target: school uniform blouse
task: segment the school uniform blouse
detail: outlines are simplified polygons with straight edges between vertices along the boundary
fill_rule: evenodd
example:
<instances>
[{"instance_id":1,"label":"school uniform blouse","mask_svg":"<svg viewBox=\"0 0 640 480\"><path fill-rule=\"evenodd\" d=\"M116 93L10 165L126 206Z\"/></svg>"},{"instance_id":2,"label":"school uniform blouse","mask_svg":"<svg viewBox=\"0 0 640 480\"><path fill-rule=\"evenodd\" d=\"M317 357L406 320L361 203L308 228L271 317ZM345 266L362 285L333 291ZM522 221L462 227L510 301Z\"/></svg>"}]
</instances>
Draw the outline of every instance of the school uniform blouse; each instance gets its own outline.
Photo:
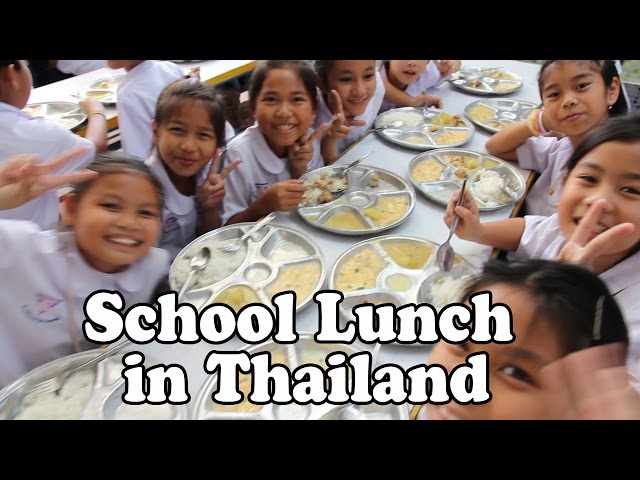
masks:
<instances>
[{"instance_id":1,"label":"school uniform blouse","mask_svg":"<svg viewBox=\"0 0 640 480\"><path fill-rule=\"evenodd\" d=\"M561 138L540 136L530 138L516 150L519 166L524 169L537 171L541 174L526 197L526 214L549 216L556 212L564 178L567 173L566 169L567 163L574 150L572 143L568 137Z\"/></svg>"},{"instance_id":2,"label":"school uniform blouse","mask_svg":"<svg viewBox=\"0 0 640 480\"><path fill-rule=\"evenodd\" d=\"M629 354L627 364L636 374L640 373L640 252L637 252L599 275L617 302L623 314L628 329L630 342ZM525 216L525 228L518 248L515 253L515 257L532 258L555 260L566 240L560 229L557 213L548 217L538 216Z\"/></svg>"},{"instance_id":3,"label":"school uniform blouse","mask_svg":"<svg viewBox=\"0 0 640 480\"><path fill-rule=\"evenodd\" d=\"M0 324L0 389L38 366L61 357L74 353L71 330L82 350L96 348L100 346L87 340L82 332L82 323L85 319L83 308L85 301L93 292L100 290L119 291L125 300L124 311L137 303L149 303L155 287L167 272L167 252L153 247L148 255L122 272L111 274L100 272L88 265L75 245L72 232L43 231L33 223L28 221L0 220L0 274L12 281L4 282L0 292L0 304L2 308L2 320Z\"/></svg>"},{"instance_id":4,"label":"school uniform blouse","mask_svg":"<svg viewBox=\"0 0 640 480\"><path fill-rule=\"evenodd\" d=\"M233 216L243 211L256 201L259 195L263 193L272 185L281 181L291 179L288 167L288 159L276 156L268 145L257 123L237 136L229 143L225 161L226 165L239 157L242 161L230 175L225 179L225 193L223 205L222 221L223 225ZM308 165L309 171L324 166L320 150L320 139L313 143L314 154Z\"/></svg>"},{"instance_id":5,"label":"school uniform blouse","mask_svg":"<svg viewBox=\"0 0 640 480\"><path fill-rule=\"evenodd\" d=\"M178 253L189 243L195 239L198 220L198 212L196 206L195 195L191 196L185 195L179 192L171 181L163 163L155 151L144 163L148 166L162 185L164 194L164 203L162 219L162 232L158 246L169 252L169 261L173 260ZM210 166L208 162L196 176L196 186L200 185L206 180Z\"/></svg>"},{"instance_id":6,"label":"school uniform blouse","mask_svg":"<svg viewBox=\"0 0 640 480\"><path fill-rule=\"evenodd\" d=\"M49 162L59 155L81 145L87 148L86 152L76 157L57 170L55 174L64 174L85 168L95 157L96 151L95 144L89 140L74 134L68 130L50 121L32 116L9 104L0 102L0 164L6 162L10 156L20 154L36 154L38 162L43 163ZM47 192L17 208L6 210L0 210L0 219L9 219L30 220L36 223L43 229L51 228L58 224L59 216L59 202L56 190Z\"/></svg>"},{"instance_id":7,"label":"school uniform blouse","mask_svg":"<svg viewBox=\"0 0 640 480\"><path fill-rule=\"evenodd\" d=\"M339 140L337 144L338 154L343 151L365 134L367 130L371 128L378 114L384 98L385 90L385 86L378 70L375 74L376 82L376 88L363 114L356 116L354 120L361 120L365 121L365 125L361 126L354 126L350 127L350 133L347 138ZM317 94L318 102L318 108L316 118L315 127L325 123L331 122L333 115L325 102L321 92L318 88Z\"/></svg>"},{"instance_id":8,"label":"school uniform blouse","mask_svg":"<svg viewBox=\"0 0 640 480\"><path fill-rule=\"evenodd\" d=\"M423 94L424 91L430 88L439 87L446 79L446 77L442 77L438 68L434 61L429 61L420 76L414 81L408 85L404 91L411 96L415 97ZM380 109L380 113L396 107L398 106L391 102L384 100ZM388 79L385 65L383 63L380 68L380 74L383 79Z\"/></svg>"},{"instance_id":9,"label":"school uniform blouse","mask_svg":"<svg viewBox=\"0 0 640 480\"><path fill-rule=\"evenodd\" d=\"M68 74L79 75L107 67L107 60L57 60L56 68L62 72Z\"/></svg>"}]
</instances>

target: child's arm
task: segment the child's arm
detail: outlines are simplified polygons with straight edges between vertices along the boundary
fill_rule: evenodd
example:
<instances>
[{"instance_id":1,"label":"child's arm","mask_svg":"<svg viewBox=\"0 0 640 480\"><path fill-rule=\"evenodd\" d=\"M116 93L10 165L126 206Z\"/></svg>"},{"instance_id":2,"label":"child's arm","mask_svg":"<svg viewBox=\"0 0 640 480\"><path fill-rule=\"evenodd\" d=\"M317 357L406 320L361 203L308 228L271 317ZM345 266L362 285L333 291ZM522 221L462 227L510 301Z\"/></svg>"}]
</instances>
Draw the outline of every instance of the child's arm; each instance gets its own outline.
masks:
<instances>
[{"instance_id":1,"label":"child's arm","mask_svg":"<svg viewBox=\"0 0 640 480\"><path fill-rule=\"evenodd\" d=\"M436 96L426 94L418 95L414 97L395 86L385 77L382 78L385 86L385 91L384 100L394 104L400 107L406 107L404 106L413 107L434 106L437 108L442 108L442 102L440 98Z\"/></svg>"},{"instance_id":2,"label":"child's arm","mask_svg":"<svg viewBox=\"0 0 640 480\"><path fill-rule=\"evenodd\" d=\"M336 90L331 90L328 101L330 110L335 112L327 133L321 141L321 153L326 165L333 163L339 154L338 149L338 140L348 138L351 130L350 126L363 126L366 122L361 120L349 119L345 117L341 99Z\"/></svg>"},{"instance_id":3,"label":"child's arm","mask_svg":"<svg viewBox=\"0 0 640 480\"><path fill-rule=\"evenodd\" d=\"M107 126L104 108L101 103L94 99L88 99L78 102L83 111L87 113L87 125L85 137L96 145L96 152L101 152L107 150L108 146L107 139Z\"/></svg>"},{"instance_id":4,"label":"child's arm","mask_svg":"<svg viewBox=\"0 0 640 480\"><path fill-rule=\"evenodd\" d=\"M63 175L57 175L51 174L63 165L88 150L82 146L71 150L57 157L48 164L36 164L37 155L17 155L9 158L7 162L0 166L0 209L9 209L16 208L50 190L60 188L69 184L85 181L95 176L97 172L85 170Z\"/></svg>"},{"instance_id":5,"label":"child's arm","mask_svg":"<svg viewBox=\"0 0 640 480\"><path fill-rule=\"evenodd\" d=\"M274 211L291 211L296 209L301 201L304 192L308 190L308 186L304 185L302 180L298 179L292 179L279 182L270 187L251 204L248 208L233 216L228 220L227 224L256 221Z\"/></svg>"},{"instance_id":6,"label":"child's arm","mask_svg":"<svg viewBox=\"0 0 640 480\"><path fill-rule=\"evenodd\" d=\"M220 160L218 153L215 158L211 163L210 169L206 180L199 186L196 194L196 198L199 209L199 217L198 236L220 227L221 223L219 212L219 207L224 199L225 189L225 178L242 162L239 158L227 165L218 175L217 171Z\"/></svg>"},{"instance_id":7,"label":"child's arm","mask_svg":"<svg viewBox=\"0 0 640 480\"><path fill-rule=\"evenodd\" d=\"M524 143L528 139L533 136L526 119L515 123L506 127L502 130L494 134L487 142L485 146L488 153L508 161L517 162L517 158L516 149Z\"/></svg>"},{"instance_id":8,"label":"child's arm","mask_svg":"<svg viewBox=\"0 0 640 480\"><path fill-rule=\"evenodd\" d=\"M515 251L518 247L524 231L525 223L524 218L513 218L491 222L481 223L479 217L479 211L471 193L465 189L463 205L456 206L461 191L454 193L447 207L444 217L445 224L450 227L454 217L454 211L460 218L459 223L455 233L459 238L494 247L502 250Z\"/></svg>"}]
</instances>

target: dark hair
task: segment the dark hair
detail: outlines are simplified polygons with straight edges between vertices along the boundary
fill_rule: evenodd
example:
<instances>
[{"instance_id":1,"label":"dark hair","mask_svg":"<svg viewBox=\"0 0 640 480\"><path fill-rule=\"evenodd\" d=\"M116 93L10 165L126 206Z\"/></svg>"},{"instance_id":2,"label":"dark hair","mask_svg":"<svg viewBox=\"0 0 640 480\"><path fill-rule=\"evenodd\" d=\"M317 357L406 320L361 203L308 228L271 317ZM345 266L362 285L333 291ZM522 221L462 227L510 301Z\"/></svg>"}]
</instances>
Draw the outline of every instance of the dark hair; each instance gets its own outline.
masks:
<instances>
[{"instance_id":1,"label":"dark hair","mask_svg":"<svg viewBox=\"0 0 640 480\"><path fill-rule=\"evenodd\" d=\"M589 131L585 137L576 148L567 163L567 171L570 172L584 156L602 144L615 141L629 143L640 142L640 113L633 113L624 116L606 119Z\"/></svg>"},{"instance_id":2,"label":"dark hair","mask_svg":"<svg viewBox=\"0 0 640 480\"><path fill-rule=\"evenodd\" d=\"M318 108L317 98L317 81L315 72L311 63L305 60L263 60L258 62L250 77L249 84L249 101L252 111L255 112L257 99L269 72L275 69L288 69L293 71L299 76L303 83L305 89L311 100L314 112Z\"/></svg>"},{"instance_id":3,"label":"dark hair","mask_svg":"<svg viewBox=\"0 0 640 480\"><path fill-rule=\"evenodd\" d=\"M224 148L226 144L225 133L225 122L224 105L222 97L213 86L208 85L202 82L196 77L178 79L165 87L160 94L156 106L154 118L155 122L159 126L166 122L170 117L176 106L185 100L202 101L208 109L211 122L213 126L218 148Z\"/></svg>"},{"instance_id":4,"label":"dark hair","mask_svg":"<svg viewBox=\"0 0 640 480\"><path fill-rule=\"evenodd\" d=\"M501 283L508 284L525 291L533 298L537 307L533 317L543 319L557 334L561 345L567 354L593 346L619 342L623 342L628 345L628 332L620 309L604 282L594 273L580 266L548 260L530 259L506 262L497 260L487 262L482 271L466 289L464 298L467 299L472 293L490 289L492 285Z\"/></svg>"},{"instance_id":5,"label":"dark hair","mask_svg":"<svg viewBox=\"0 0 640 480\"><path fill-rule=\"evenodd\" d=\"M79 200L91 187L98 179L106 175L132 173L139 174L147 178L153 185L158 195L161 209L164 204L164 195L162 185L149 168L142 160L135 156L122 152L108 151L95 156L95 160L86 168L99 173L99 175L87 181L79 183L73 185L72 192Z\"/></svg>"},{"instance_id":6,"label":"dark hair","mask_svg":"<svg viewBox=\"0 0 640 480\"><path fill-rule=\"evenodd\" d=\"M617 99L609 111L609 116L616 116L625 114L628 110L622 90L624 88L621 80L614 60L546 60L539 70L538 80L539 90L542 98L543 84L543 79L544 73L549 66L553 64L570 61L571 62L589 62L599 73L602 77L606 87L612 86L613 78L618 78L620 82L620 91Z\"/></svg>"}]
</instances>

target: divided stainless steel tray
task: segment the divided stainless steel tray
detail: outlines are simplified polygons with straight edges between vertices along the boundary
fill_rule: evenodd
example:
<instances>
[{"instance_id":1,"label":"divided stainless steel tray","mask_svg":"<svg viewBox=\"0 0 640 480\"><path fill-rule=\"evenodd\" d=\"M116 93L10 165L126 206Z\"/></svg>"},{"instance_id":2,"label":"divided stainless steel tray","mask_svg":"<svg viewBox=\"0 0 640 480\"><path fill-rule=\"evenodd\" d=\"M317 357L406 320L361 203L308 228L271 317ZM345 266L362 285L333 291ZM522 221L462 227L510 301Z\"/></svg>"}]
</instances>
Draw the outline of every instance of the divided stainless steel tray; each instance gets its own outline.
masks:
<instances>
[{"instance_id":1,"label":"divided stainless steel tray","mask_svg":"<svg viewBox=\"0 0 640 480\"><path fill-rule=\"evenodd\" d=\"M91 83L80 92L80 98L94 98L104 104L113 104L117 103L117 89L119 85L124 78L124 75L116 75L114 76L102 78Z\"/></svg>"},{"instance_id":2,"label":"divided stainless steel tray","mask_svg":"<svg viewBox=\"0 0 640 480\"><path fill-rule=\"evenodd\" d=\"M405 221L414 208L416 200L413 187L403 178L389 171L368 166L358 165L347 172L347 185L344 192L336 193L332 201L321 204L311 201L306 206L302 204L297 211L304 221L317 228L342 235L356 235L376 233L393 228ZM332 165L311 171L301 178L308 184L313 184L315 180L327 178L334 174L340 175L345 166Z\"/></svg>"},{"instance_id":3,"label":"divided stainless steel tray","mask_svg":"<svg viewBox=\"0 0 640 480\"><path fill-rule=\"evenodd\" d=\"M471 139L475 131L473 124L461 115L453 115L447 112L433 108L423 108L403 107L389 110L380 114L377 118L374 125L378 134L383 138L398 145L408 148L423 151L438 148L462 146ZM390 127L397 122L402 122L401 126Z\"/></svg>"},{"instance_id":4,"label":"divided stainless steel tray","mask_svg":"<svg viewBox=\"0 0 640 480\"><path fill-rule=\"evenodd\" d=\"M241 374L239 388L244 394L244 399L240 404L226 405L215 403L212 399L212 394L218 390L218 375L214 374L207 379L197 396L193 415L195 419L222 420L247 419L252 420L285 420L289 419L308 420L336 419L339 411L343 406L326 403L319 405L300 405L293 403L285 405L273 404L260 405L249 402L247 396L251 387L251 375ZM343 344L322 344L314 342L313 333L301 332L299 340L294 344L283 345L271 341L244 349L250 354L265 352L271 352L271 364L277 363L287 365L291 373L302 364L316 364L326 369L325 359L328 354L339 351L349 356L362 351L353 345ZM380 405L372 403L363 406L364 419L397 420L408 420L408 405Z\"/></svg>"},{"instance_id":5,"label":"divided stainless steel tray","mask_svg":"<svg viewBox=\"0 0 640 480\"><path fill-rule=\"evenodd\" d=\"M35 117L41 117L58 124L64 128L74 130L78 128L87 120L87 116L77 104L69 102L52 101L50 102L34 103L26 105L23 109L23 111Z\"/></svg>"},{"instance_id":6,"label":"divided stainless steel tray","mask_svg":"<svg viewBox=\"0 0 640 480\"><path fill-rule=\"evenodd\" d=\"M496 210L518 202L526 192L526 182L520 173L510 164L496 157L469 150L459 149L441 149L430 152L426 152L413 158L409 165L409 177L415 188L427 198L442 206L446 207L452 195L460 188L464 178L468 178L467 189L473 194L480 211L487 211ZM496 177L503 185L497 185L493 188L491 176ZM487 187L491 187L487 194Z\"/></svg>"},{"instance_id":7,"label":"divided stainless steel tray","mask_svg":"<svg viewBox=\"0 0 640 480\"><path fill-rule=\"evenodd\" d=\"M79 374L83 374L83 385L78 391L66 391L62 389L59 397L52 393L32 398L25 398L25 394L34 386L58 374L72 369L105 351L101 349L96 349L78 353L52 361L33 370L0 391L0 419L76 419L99 420L137 419L174 420L187 419L188 413L185 405L173 405L169 404L157 405L146 404L136 405L125 404L122 400L125 386L125 381L120 374L124 368L121 359L124 354L120 353L106 359L84 371L79 372L68 379L65 386L71 386L70 381ZM153 361L146 357L145 364L152 365ZM53 402L45 408L43 401Z\"/></svg>"},{"instance_id":8,"label":"divided stainless steel tray","mask_svg":"<svg viewBox=\"0 0 640 480\"><path fill-rule=\"evenodd\" d=\"M487 98L470 103L465 109L465 113L470 120L476 125L490 132L495 133L501 130L506 126L527 118L530 112L538 106L535 103L526 101L506 99Z\"/></svg>"},{"instance_id":9,"label":"divided stainless steel tray","mask_svg":"<svg viewBox=\"0 0 640 480\"><path fill-rule=\"evenodd\" d=\"M190 258L206 245L211 249L211 258L205 269L194 275L189 289L182 300L192 304L199 310L212 303L224 303L238 311L241 307L250 303L261 303L273 309L271 299L273 295L288 290L296 290L298 311L310 303L314 293L322 287L326 274L324 256L315 242L304 233L273 223L269 223L253 234L236 253L227 253L221 250L222 246L239 238L256 223L240 223L223 227L205 234L194 240L177 255L171 266L169 279L171 288L178 292L188 274Z\"/></svg>"},{"instance_id":10,"label":"divided stainless steel tray","mask_svg":"<svg viewBox=\"0 0 640 480\"><path fill-rule=\"evenodd\" d=\"M507 71L501 68L487 70L483 67L475 67L462 70L451 75L448 81L455 87L467 92L480 95L507 95L513 93L518 90L523 86L523 81L522 77L515 73Z\"/></svg>"}]
</instances>

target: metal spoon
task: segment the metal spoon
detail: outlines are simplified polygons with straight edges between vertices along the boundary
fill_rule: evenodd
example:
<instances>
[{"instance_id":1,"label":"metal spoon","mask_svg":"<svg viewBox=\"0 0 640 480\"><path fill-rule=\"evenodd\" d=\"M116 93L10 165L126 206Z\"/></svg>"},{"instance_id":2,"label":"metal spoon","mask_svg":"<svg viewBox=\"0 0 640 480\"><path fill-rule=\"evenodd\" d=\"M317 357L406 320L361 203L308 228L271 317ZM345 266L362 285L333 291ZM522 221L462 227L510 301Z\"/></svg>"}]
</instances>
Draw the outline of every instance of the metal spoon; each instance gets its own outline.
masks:
<instances>
[{"instance_id":1,"label":"metal spoon","mask_svg":"<svg viewBox=\"0 0 640 480\"><path fill-rule=\"evenodd\" d=\"M454 213L454 218L451 224L448 237L445 242L438 247L436 254L436 258L440 270L444 272L449 272L453 266L455 257L455 253L453 249L450 245L450 241L459 223L459 216ZM465 179L462 185L459 198L456 204L456 207L462 205L464 198L464 194L467 180Z\"/></svg>"},{"instance_id":2,"label":"metal spoon","mask_svg":"<svg viewBox=\"0 0 640 480\"><path fill-rule=\"evenodd\" d=\"M344 407L339 410L337 415L337 419L342 420L358 420L367 418L362 405L351 404ZM376 343L372 353L371 364L373 369L377 363L377 358L382 345L381 343Z\"/></svg>"},{"instance_id":3,"label":"metal spoon","mask_svg":"<svg viewBox=\"0 0 640 480\"><path fill-rule=\"evenodd\" d=\"M220 249L226 253L233 253L239 250L244 241L248 239L252 235L266 224L275 218L275 212L273 212L268 215L258 222L241 237L240 238L226 244Z\"/></svg>"},{"instance_id":4,"label":"metal spoon","mask_svg":"<svg viewBox=\"0 0 640 480\"><path fill-rule=\"evenodd\" d=\"M186 279L179 292L178 297L178 301L181 299L187 288L194 274L198 271L202 270L209 261L210 257L210 249L207 247L203 247L195 256L191 258L190 265L190 271Z\"/></svg>"},{"instance_id":5,"label":"metal spoon","mask_svg":"<svg viewBox=\"0 0 640 480\"><path fill-rule=\"evenodd\" d=\"M389 129L394 129L402 128L404 125L403 121L397 120L385 126L372 128L371 131L379 131Z\"/></svg>"}]
</instances>

